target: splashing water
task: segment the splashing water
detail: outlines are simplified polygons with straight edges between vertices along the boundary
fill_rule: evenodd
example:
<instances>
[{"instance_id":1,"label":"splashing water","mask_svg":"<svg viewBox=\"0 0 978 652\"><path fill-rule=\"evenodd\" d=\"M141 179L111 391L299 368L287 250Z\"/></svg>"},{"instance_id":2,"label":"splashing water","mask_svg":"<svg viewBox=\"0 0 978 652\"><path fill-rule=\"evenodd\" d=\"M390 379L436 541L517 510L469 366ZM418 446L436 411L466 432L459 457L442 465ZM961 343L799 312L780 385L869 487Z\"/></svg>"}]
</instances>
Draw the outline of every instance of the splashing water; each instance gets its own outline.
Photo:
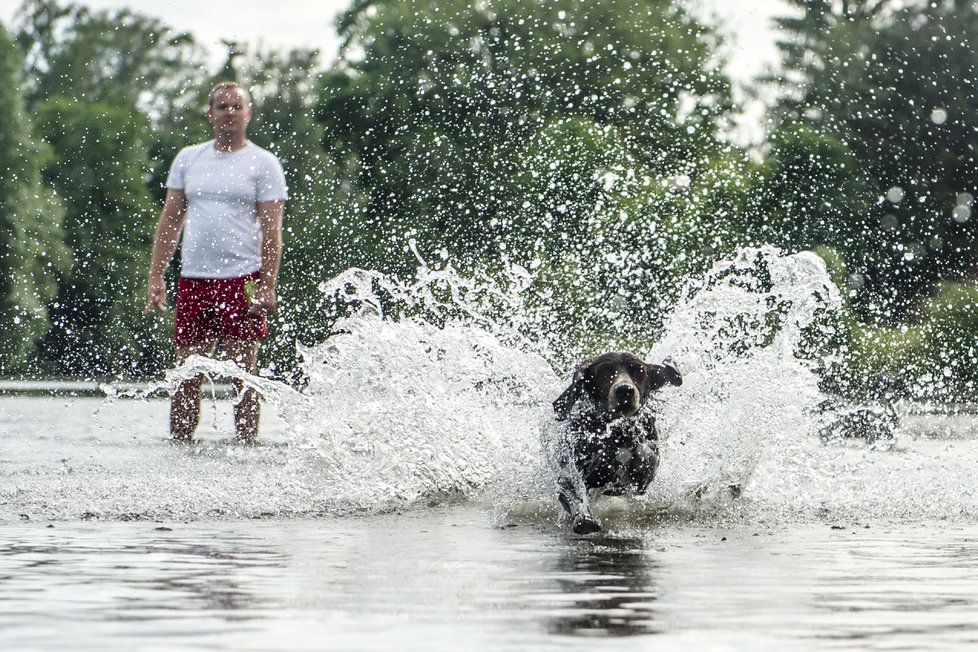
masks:
<instances>
[{"instance_id":1,"label":"splashing water","mask_svg":"<svg viewBox=\"0 0 978 652\"><path fill-rule=\"evenodd\" d=\"M805 355L807 340L826 326L823 319L841 307L841 301L821 259L812 253L785 255L767 247L741 250L733 259L717 263L703 278L690 282L666 324L664 338L647 353L651 359L672 358L685 375L683 389L660 397L658 406L666 437L662 445L664 461L651 499L676 511L722 511L724 515L766 521L820 518L942 518L978 515L978 505L973 492L978 449L973 441L945 442L904 438L898 446L881 449L861 443L823 443L818 434L828 421L840 415L821 411L824 397L813 369L816 361Z\"/></svg>"},{"instance_id":2,"label":"splashing water","mask_svg":"<svg viewBox=\"0 0 978 652\"><path fill-rule=\"evenodd\" d=\"M136 511L152 517L200 518L213 516L310 515L385 511L449 500L481 500L497 508L496 514L544 514L551 520L558 512L543 442L555 435L551 403L567 380L554 372L553 361L562 357L543 336L546 313L528 310L523 301L534 279L518 266L498 279L460 276L450 265L437 271L423 265L411 283L355 268L324 284L322 290L352 308L326 343L301 350L308 384L302 393L276 382L247 375L229 363L195 357L167 377L168 388L197 373L240 378L261 391L285 422L288 446L179 456L167 451L152 464L134 458L125 469L106 474L106 460L75 475L33 473L28 490L0 491L0 504L24 504L53 513L83 504L104 517ZM951 443L903 437L890 450L877 450L862 443L824 443L817 434L826 420L809 340L822 334L823 320L842 304L820 258L810 253L786 255L770 247L745 249L689 282L666 322L662 338L638 352L652 362L670 358L684 374L683 387L663 389L653 400L663 441L660 471L647 496L638 500L602 499L598 502L636 521L665 514L752 521L803 520L831 517L856 518L978 517L973 487L978 454L972 440Z\"/></svg>"},{"instance_id":3,"label":"splashing water","mask_svg":"<svg viewBox=\"0 0 978 652\"><path fill-rule=\"evenodd\" d=\"M778 484L781 471L796 460L814 461L813 453L820 445L816 435L819 420L814 409L823 398L810 362L799 353L806 331L819 317L842 306L836 289L828 277L823 261L811 252L786 256L771 247L741 250L733 259L717 263L705 276L688 284L665 326L665 338L648 353L649 359L671 358L685 374L682 391L660 398L661 421L669 426L662 446L665 463L655 493L663 500L681 502L691 497L710 508L725 496L770 489L769 483Z\"/></svg>"}]
</instances>

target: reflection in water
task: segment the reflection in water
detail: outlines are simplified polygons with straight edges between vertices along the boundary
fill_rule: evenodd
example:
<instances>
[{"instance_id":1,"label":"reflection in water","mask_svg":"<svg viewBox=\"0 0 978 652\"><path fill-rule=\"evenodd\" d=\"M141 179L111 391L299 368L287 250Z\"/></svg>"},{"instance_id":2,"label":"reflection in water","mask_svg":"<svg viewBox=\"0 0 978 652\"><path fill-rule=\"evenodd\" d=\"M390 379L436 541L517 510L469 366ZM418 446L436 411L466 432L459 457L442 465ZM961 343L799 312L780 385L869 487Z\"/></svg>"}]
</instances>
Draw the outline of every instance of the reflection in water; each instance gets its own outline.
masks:
<instances>
[{"instance_id":1,"label":"reflection in water","mask_svg":"<svg viewBox=\"0 0 978 652\"><path fill-rule=\"evenodd\" d=\"M683 525L617 530L613 536L578 538L565 531L535 527L492 528L472 505L380 517L173 524L171 532L158 532L152 523L58 523L52 530L33 523L0 523L0 650L69 649L75 652L140 649L200 649L241 652L312 649L453 651L458 649L600 651L658 647L701 650L868 649L972 650L978 637L978 528L929 523L832 529L827 523L788 530L722 529Z\"/></svg>"},{"instance_id":2,"label":"reflection in water","mask_svg":"<svg viewBox=\"0 0 978 652\"><path fill-rule=\"evenodd\" d=\"M77 534L67 541L53 533L43 541L28 543L9 542L0 546L0 575L25 586L45 586L48 594L22 601L22 616L42 617L46 605L52 600L64 606L63 618L84 620L94 614L109 620L140 621L168 620L205 614L218 620L235 621L260 617L259 609L267 607L269 600L261 594L262 579L279 577L287 559L248 536L174 541L132 530L126 531L124 543L114 543L110 532L96 530ZM0 590L0 601L9 598L4 590Z\"/></svg>"},{"instance_id":3,"label":"reflection in water","mask_svg":"<svg viewBox=\"0 0 978 652\"><path fill-rule=\"evenodd\" d=\"M660 630L656 623L657 575L661 567L648 553L643 539L603 537L576 540L562 547L555 566L556 583L563 600L559 601L558 610L548 623L548 631L555 634L579 636L624 636L654 633Z\"/></svg>"},{"instance_id":4,"label":"reflection in water","mask_svg":"<svg viewBox=\"0 0 978 652\"><path fill-rule=\"evenodd\" d=\"M179 608L187 609L196 607L206 611L235 612L267 606L266 601L241 584L252 584L256 575L267 569L284 566L285 559L268 549L255 548L242 545L250 542L237 540L234 552L228 552L210 543L195 542L166 549L166 553L173 556L178 563L177 569L183 572L163 578L150 584L153 589L176 594L178 600L185 601ZM239 613L223 613L223 618L230 620L241 620L244 616Z\"/></svg>"}]
</instances>

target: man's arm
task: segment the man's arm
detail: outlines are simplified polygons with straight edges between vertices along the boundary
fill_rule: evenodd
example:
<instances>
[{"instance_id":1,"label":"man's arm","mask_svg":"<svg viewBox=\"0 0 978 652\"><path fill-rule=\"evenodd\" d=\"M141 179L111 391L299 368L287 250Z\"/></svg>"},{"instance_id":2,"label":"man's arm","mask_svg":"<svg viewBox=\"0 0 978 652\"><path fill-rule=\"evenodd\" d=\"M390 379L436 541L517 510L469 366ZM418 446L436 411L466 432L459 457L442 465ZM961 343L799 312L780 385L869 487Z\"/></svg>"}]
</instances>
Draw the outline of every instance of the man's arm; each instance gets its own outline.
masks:
<instances>
[{"instance_id":1,"label":"man's arm","mask_svg":"<svg viewBox=\"0 0 978 652\"><path fill-rule=\"evenodd\" d=\"M276 285L281 257L282 243L281 231L284 208L284 200L257 202L256 207L262 235L261 256L261 268L258 286L256 290L252 310L256 312L274 312L277 306Z\"/></svg>"},{"instance_id":2,"label":"man's arm","mask_svg":"<svg viewBox=\"0 0 978 652\"><path fill-rule=\"evenodd\" d=\"M174 253L186 219L187 200L183 190L168 190L155 235L148 277L147 303L144 310L148 314L155 310L167 311L166 293L164 282L164 275Z\"/></svg>"}]
</instances>

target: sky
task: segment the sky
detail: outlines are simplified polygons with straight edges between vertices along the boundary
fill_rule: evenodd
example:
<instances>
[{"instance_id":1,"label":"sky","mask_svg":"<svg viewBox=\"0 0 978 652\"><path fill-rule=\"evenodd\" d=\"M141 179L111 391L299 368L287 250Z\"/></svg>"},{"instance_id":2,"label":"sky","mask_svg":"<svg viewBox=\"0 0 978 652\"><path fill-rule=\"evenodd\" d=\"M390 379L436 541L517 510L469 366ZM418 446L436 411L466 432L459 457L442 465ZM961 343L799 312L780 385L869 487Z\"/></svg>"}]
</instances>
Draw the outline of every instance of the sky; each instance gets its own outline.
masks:
<instances>
[{"instance_id":1,"label":"sky","mask_svg":"<svg viewBox=\"0 0 978 652\"><path fill-rule=\"evenodd\" d=\"M335 56L338 40L334 26L335 16L350 4L349 0L74 0L95 9L126 8L160 18L177 30L191 32L211 53L216 66L223 56L222 40L239 40L276 49L307 47L319 49L326 64ZM787 11L785 0L676 0L701 17L710 18L727 38L727 46L723 53L727 60L727 71L740 88L779 60L770 18ZM737 97L744 105L745 114L741 121L741 139L756 141L760 133L761 106L756 102L750 102L741 91ZM22 0L0 0L0 20L9 26Z\"/></svg>"}]
</instances>

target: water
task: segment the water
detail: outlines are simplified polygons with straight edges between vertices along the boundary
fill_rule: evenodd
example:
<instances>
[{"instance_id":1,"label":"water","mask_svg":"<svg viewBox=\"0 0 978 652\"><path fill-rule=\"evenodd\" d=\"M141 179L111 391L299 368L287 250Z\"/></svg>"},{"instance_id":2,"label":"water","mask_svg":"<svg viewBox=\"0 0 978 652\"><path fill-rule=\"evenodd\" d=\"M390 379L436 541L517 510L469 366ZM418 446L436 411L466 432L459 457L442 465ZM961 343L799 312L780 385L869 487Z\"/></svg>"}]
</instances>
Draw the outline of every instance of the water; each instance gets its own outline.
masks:
<instances>
[{"instance_id":1,"label":"water","mask_svg":"<svg viewBox=\"0 0 978 652\"><path fill-rule=\"evenodd\" d=\"M165 441L166 402L125 397L133 388L104 388L114 399L0 396L0 648L5 649L458 649L635 648L760 649L965 649L978 641L978 501L974 494L978 456L978 419L915 413L916 406L899 405L895 438L872 442L818 436L843 413L823 410L806 331L819 332L840 302L817 257L748 249L691 283L666 322L665 336L638 350L652 361L670 357L686 377L683 387L664 390L655 400L663 436L661 473L645 499L601 499L595 512L608 529L596 537L574 537L556 504L544 449L555 432L549 404L567 381L541 316L520 303L532 280L518 269L504 282L464 279L450 270L424 270L413 285L354 270L324 289L339 290L358 307L339 325L346 333L305 352L308 386L303 393L260 378L247 378L267 395L261 447L233 445L228 400L206 400L198 444L178 447ZM191 372L235 373L231 366L197 359L171 375L171 383Z\"/></svg>"},{"instance_id":2,"label":"water","mask_svg":"<svg viewBox=\"0 0 978 652\"><path fill-rule=\"evenodd\" d=\"M978 529L932 524L831 528L827 525L780 529L708 528L680 525L581 540L548 527L493 528L478 508L451 507L387 516L194 523L134 523L8 524L0 536L0 637L5 649L201 649L224 650L379 649L666 649L968 649L978 638L975 569L978 556Z\"/></svg>"}]
</instances>

